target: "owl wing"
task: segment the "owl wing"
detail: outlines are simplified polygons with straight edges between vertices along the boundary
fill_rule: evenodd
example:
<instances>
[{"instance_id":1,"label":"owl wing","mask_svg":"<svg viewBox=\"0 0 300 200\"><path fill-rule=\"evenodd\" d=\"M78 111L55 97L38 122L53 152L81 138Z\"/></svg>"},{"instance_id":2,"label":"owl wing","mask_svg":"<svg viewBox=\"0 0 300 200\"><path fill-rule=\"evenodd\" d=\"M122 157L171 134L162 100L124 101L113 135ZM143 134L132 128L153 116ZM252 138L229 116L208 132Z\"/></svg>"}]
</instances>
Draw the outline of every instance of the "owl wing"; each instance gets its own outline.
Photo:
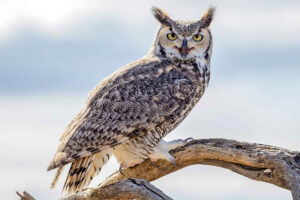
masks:
<instances>
[{"instance_id":1,"label":"owl wing","mask_svg":"<svg viewBox=\"0 0 300 200\"><path fill-rule=\"evenodd\" d=\"M49 166L48 170L61 166L78 159L118 145L126 142L132 138L148 132L165 121L167 117L179 107L180 102L172 98L180 93L180 86L182 82L189 82L179 73L172 75L170 74L171 64L167 62L156 62L144 63L129 67L124 70L113 75L102 83L102 86L97 87L84 110L78 114L68 127L66 132L61 139L61 143L57 153ZM164 71L168 68L168 72Z\"/></svg>"}]
</instances>

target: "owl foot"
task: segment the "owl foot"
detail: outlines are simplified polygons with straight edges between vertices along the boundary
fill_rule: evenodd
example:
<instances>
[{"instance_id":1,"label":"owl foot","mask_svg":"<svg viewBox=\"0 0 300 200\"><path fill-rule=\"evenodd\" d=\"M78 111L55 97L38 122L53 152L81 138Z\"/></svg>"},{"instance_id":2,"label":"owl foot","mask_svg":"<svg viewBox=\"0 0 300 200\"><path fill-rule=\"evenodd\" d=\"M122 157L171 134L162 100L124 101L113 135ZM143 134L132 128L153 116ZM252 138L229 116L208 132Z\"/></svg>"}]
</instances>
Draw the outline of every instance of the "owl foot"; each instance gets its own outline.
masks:
<instances>
[{"instance_id":1,"label":"owl foot","mask_svg":"<svg viewBox=\"0 0 300 200\"><path fill-rule=\"evenodd\" d=\"M169 152L166 145L167 142L166 142L162 140L161 140L157 146L154 150L149 156L150 159L152 163L157 160L162 159L166 160L170 162L174 165L176 165L175 162L174 158Z\"/></svg>"},{"instance_id":2,"label":"owl foot","mask_svg":"<svg viewBox=\"0 0 300 200\"><path fill-rule=\"evenodd\" d=\"M154 162L160 159L166 160L170 162L174 165L176 165L174 158L168 151L160 149L156 149L153 153L149 155L150 160L153 166L158 168L159 167L155 165Z\"/></svg>"},{"instance_id":3,"label":"owl foot","mask_svg":"<svg viewBox=\"0 0 300 200\"><path fill-rule=\"evenodd\" d=\"M194 138L189 137L191 138L183 139L179 139L167 142L162 139L154 150L149 156L149 157L151 161L152 165L156 167L153 163L153 162L157 160L162 159L166 160L170 162L175 166L176 166L176 164L174 158L169 152L170 151L179 147L181 147L185 145L191 140Z\"/></svg>"}]
</instances>

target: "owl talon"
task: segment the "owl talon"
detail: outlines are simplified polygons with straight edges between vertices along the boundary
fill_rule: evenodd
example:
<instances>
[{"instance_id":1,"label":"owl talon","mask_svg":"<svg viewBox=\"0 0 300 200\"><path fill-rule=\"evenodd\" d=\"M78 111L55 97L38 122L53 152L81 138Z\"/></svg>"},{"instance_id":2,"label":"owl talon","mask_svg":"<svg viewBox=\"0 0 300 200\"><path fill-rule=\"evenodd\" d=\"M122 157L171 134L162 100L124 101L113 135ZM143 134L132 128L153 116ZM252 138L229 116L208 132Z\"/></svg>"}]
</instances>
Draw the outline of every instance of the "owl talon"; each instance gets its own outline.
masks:
<instances>
[{"instance_id":1,"label":"owl talon","mask_svg":"<svg viewBox=\"0 0 300 200\"><path fill-rule=\"evenodd\" d=\"M174 157L172 157L172 159L168 160L174 165L172 166L177 167L177 165L174 159Z\"/></svg>"},{"instance_id":2,"label":"owl talon","mask_svg":"<svg viewBox=\"0 0 300 200\"><path fill-rule=\"evenodd\" d=\"M121 164L119 168L119 173L124 176L125 176L122 171L123 166Z\"/></svg>"},{"instance_id":3,"label":"owl talon","mask_svg":"<svg viewBox=\"0 0 300 200\"><path fill-rule=\"evenodd\" d=\"M187 143L195 138L190 137L183 140L183 141Z\"/></svg>"}]
</instances>

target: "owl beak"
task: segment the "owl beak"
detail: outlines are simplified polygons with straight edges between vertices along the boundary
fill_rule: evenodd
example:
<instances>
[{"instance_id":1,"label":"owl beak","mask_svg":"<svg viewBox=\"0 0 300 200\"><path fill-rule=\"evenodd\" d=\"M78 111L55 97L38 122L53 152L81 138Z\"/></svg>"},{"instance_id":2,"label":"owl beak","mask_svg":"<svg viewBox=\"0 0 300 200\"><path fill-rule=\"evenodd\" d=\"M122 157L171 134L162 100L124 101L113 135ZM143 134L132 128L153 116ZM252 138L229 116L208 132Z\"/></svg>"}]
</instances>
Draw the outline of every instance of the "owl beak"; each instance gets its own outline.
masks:
<instances>
[{"instance_id":1,"label":"owl beak","mask_svg":"<svg viewBox=\"0 0 300 200\"><path fill-rule=\"evenodd\" d=\"M185 39L184 38L182 42L182 46L180 49L179 48L180 52L181 55L184 59L188 53L189 50L187 44L187 40Z\"/></svg>"}]
</instances>

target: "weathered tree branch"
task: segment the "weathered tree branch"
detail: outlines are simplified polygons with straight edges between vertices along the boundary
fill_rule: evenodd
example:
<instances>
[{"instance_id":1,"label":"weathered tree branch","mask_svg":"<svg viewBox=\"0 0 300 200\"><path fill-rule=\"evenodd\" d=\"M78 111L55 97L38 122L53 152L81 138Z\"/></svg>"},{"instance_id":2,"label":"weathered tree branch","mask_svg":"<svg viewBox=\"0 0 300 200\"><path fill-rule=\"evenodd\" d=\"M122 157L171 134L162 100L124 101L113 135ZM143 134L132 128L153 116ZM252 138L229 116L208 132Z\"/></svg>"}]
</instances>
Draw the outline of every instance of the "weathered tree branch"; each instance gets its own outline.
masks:
<instances>
[{"instance_id":1,"label":"weathered tree branch","mask_svg":"<svg viewBox=\"0 0 300 200\"><path fill-rule=\"evenodd\" d=\"M161 191L152 185L148 182L144 180L139 179L127 178L129 179L119 181L119 182L115 183L99 188L89 188L82 191L66 197L65 197L60 200L116 200L114 199L123 200L133 199L166 200L173 200ZM20 196L22 200L35 200L28 192L24 191L23 195L17 192L18 196Z\"/></svg>"},{"instance_id":2,"label":"weathered tree branch","mask_svg":"<svg viewBox=\"0 0 300 200\"><path fill-rule=\"evenodd\" d=\"M139 165L122 171L124 176L118 172L116 172L106 179L100 186L101 187L123 180L129 177L136 178L141 178L150 182L168 174L190 165L199 164L211 165L225 168L254 180L267 182L291 191L294 200L300 200L300 152L292 151L277 147L266 145L253 143L253 144L231 140L221 139L203 139L190 141L185 147L176 149L171 152L175 159L176 166L164 160L160 160L154 163L155 168L148 159Z\"/></svg>"},{"instance_id":3,"label":"weathered tree branch","mask_svg":"<svg viewBox=\"0 0 300 200\"><path fill-rule=\"evenodd\" d=\"M18 192L16 192L17 194L21 199L22 200L35 200L28 192L24 191L23 194L21 194Z\"/></svg>"},{"instance_id":4,"label":"weathered tree branch","mask_svg":"<svg viewBox=\"0 0 300 200\"><path fill-rule=\"evenodd\" d=\"M198 164L211 165L225 168L254 180L267 182L291 191L294 200L300 200L300 152L285 149L267 145L253 143L253 144L231 140L221 139L203 139L190 141L186 146L170 151L175 158L176 166L164 160L159 160L152 164L148 159L137 166L127 169L122 170L123 174L116 172L109 177L101 184L96 188L88 189L69 197L64 198L63 200L73 200L78 199L82 200L93 199L112 199L121 197L112 196L119 194L126 199L134 198L139 199L171 199L145 181L147 181L152 181L173 172L190 165ZM147 180L144 181L132 179L128 177Z\"/></svg>"}]
</instances>

